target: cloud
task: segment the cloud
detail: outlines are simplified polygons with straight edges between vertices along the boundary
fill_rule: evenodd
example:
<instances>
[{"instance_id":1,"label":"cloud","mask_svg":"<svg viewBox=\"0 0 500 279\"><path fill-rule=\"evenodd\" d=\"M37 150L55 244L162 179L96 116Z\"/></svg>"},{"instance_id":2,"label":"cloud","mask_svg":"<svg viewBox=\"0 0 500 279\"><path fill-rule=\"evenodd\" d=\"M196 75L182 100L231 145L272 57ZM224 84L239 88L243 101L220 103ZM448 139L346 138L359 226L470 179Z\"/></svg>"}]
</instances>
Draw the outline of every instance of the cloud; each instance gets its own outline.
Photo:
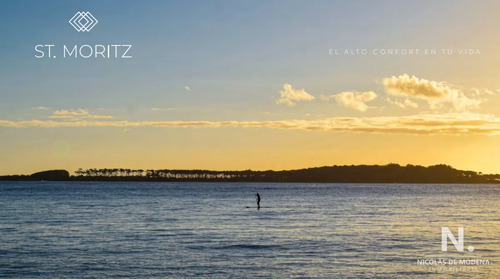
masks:
<instances>
[{"instance_id":1,"label":"cloud","mask_svg":"<svg viewBox=\"0 0 500 279\"><path fill-rule=\"evenodd\" d=\"M414 102L409 99L408 98L403 101L396 100L392 100L389 98L387 98L387 100L388 102L401 108L407 108L411 107L412 108L418 108L418 104Z\"/></svg>"},{"instance_id":2,"label":"cloud","mask_svg":"<svg viewBox=\"0 0 500 279\"><path fill-rule=\"evenodd\" d=\"M54 115L67 116L80 116L89 115L88 110L80 109L78 109L73 111L63 110L56 110L54 113Z\"/></svg>"},{"instance_id":3,"label":"cloud","mask_svg":"<svg viewBox=\"0 0 500 279\"><path fill-rule=\"evenodd\" d=\"M283 90L280 91L281 98L276 101L277 104L285 104L292 107L295 106L295 103L291 101L310 101L315 99L315 97L306 92L305 89L295 89L289 84L284 84L283 86Z\"/></svg>"},{"instance_id":4,"label":"cloud","mask_svg":"<svg viewBox=\"0 0 500 279\"><path fill-rule=\"evenodd\" d=\"M457 111L465 111L471 109L478 108L482 100L477 98L471 98L465 95L464 92L459 89L442 82L430 81L425 79L421 79L415 76L410 76L406 74L383 79L383 84L388 94L395 96L420 99L426 101L430 107L434 109L450 105Z\"/></svg>"},{"instance_id":5,"label":"cloud","mask_svg":"<svg viewBox=\"0 0 500 279\"><path fill-rule=\"evenodd\" d=\"M314 131L353 132L374 133L427 135L432 134L459 135L470 134L493 135L500 135L500 118L493 115L468 113L447 113L445 114L422 114L399 117L395 116L381 117L340 117L315 120L302 120L260 121L92 121L88 120L66 121L42 120L18 121L0 120L0 127L42 127L46 128L69 127L113 127L126 128L139 127L188 128L208 128L231 127L244 128L248 127L276 129L288 129Z\"/></svg>"},{"instance_id":6,"label":"cloud","mask_svg":"<svg viewBox=\"0 0 500 279\"><path fill-rule=\"evenodd\" d=\"M185 86L184 88L186 91L191 92L191 88L189 86Z\"/></svg>"},{"instance_id":7,"label":"cloud","mask_svg":"<svg viewBox=\"0 0 500 279\"><path fill-rule=\"evenodd\" d=\"M495 95L495 92L486 88L471 88L472 94L470 95L475 96L491 96Z\"/></svg>"},{"instance_id":8,"label":"cloud","mask_svg":"<svg viewBox=\"0 0 500 279\"><path fill-rule=\"evenodd\" d=\"M74 110L56 110L51 117L50 115L49 118L54 119L66 119L70 120L87 119L112 119L115 117L108 115L97 115L89 114L89 111L84 109L78 109Z\"/></svg>"},{"instance_id":9,"label":"cloud","mask_svg":"<svg viewBox=\"0 0 500 279\"><path fill-rule=\"evenodd\" d=\"M110 115L94 115L88 114L90 115L87 115L80 118L89 119L114 119L114 117Z\"/></svg>"},{"instance_id":10,"label":"cloud","mask_svg":"<svg viewBox=\"0 0 500 279\"><path fill-rule=\"evenodd\" d=\"M42 106L37 106L39 107L34 107L31 109L36 110L49 110L50 108Z\"/></svg>"},{"instance_id":11,"label":"cloud","mask_svg":"<svg viewBox=\"0 0 500 279\"><path fill-rule=\"evenodd\" d=\"M411 76L411 77L406 74L397 77L393 76L390 78L385 78L383 81L384 86L385 86L388 93L394 95L408 96L426 99L427 98L441 98L447 96L450 88L440 83L433 81L429 81L424 79L420 79L415 76Z\"/></svg>"},{"instance_id":12,"label":"cloud","mask_svg":"<svg viewBox=\"0 0 500 279\"><path fill-rule=\"evenodd\" d=\"M179 111L183 109L179 108L163 108L153 107L152 109L151 107L151 111Z\"/></svg>"},{"instance_id":13,"label":"cloud","mask_svg":"<svg viewBox=\"0 0 500 279\"><path fill-rule=\"evenodd\" d=\"M374 100L377 96L377 94L371 91L366 92L346 91L327 97L328 99L332 98L336 100L337 104L345 106L350 108L356 110L363 112L370 108L366 103Z\"/></svg>"}]
</instances>

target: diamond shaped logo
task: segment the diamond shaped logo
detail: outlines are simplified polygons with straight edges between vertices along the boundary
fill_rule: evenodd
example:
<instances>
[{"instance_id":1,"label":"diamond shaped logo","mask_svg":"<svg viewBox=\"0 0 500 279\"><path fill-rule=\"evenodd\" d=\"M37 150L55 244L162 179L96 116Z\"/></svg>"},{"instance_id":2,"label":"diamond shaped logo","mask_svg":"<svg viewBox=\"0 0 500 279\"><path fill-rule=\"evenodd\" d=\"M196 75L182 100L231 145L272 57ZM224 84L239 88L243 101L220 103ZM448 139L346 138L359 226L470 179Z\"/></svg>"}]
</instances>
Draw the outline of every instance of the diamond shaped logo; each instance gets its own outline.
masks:
<instances>
[{"instance_id":1,"label":"diamond shaped logo","mask_svg":"<svg viewBox=\"0 0 500 279\"><path fill-rule=\"evenodd\" d=\"M88 12L77 12L69 21L70 24L79 32L89 32L98 22L98 21L91 13L87 11Z\"/></svg>"}]
</instances>

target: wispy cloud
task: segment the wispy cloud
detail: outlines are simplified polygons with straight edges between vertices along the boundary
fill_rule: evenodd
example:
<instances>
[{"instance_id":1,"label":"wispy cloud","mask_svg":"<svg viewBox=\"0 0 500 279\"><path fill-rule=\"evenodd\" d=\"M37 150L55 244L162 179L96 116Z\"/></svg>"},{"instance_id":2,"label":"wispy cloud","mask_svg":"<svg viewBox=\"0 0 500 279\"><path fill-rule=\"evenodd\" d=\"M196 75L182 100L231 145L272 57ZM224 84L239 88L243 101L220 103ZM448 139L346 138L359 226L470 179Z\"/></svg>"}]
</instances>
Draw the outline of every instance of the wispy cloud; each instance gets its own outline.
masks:
<instances>
[{"instance_id":1,"label":"wispy cloud","mask_svg":"<svg viewBox=\"0 0 500 279\"><path fill-rule=\"evenodd\" d=\"M179 111L182 109L180 108L159 108L155 107L150 109L152 110L150 111Z\"/></svg>"},{"instance_id":2,"label":"wispy cloud","mask_svg":"<svg viewBox=\"0 0 500 279\"><path fill-rule=\"evenodd\" d=\"M418 104L414 102L407 98L402 101L396 100L398 99L392 100L389 98L387 98L387 100L388 102L401 108L410 108L408 107L414 108L418 108Z\"/></svg>"},{"instance_id":3,"label":"wispy cloud","mask_svg":"<svg viewBox=\"0 0 500 279\"><path fill-rule=\"evenodd\" d=\"M122 128L143 127L156 127L173 128L178 127L189 128L249 127L279 129L290 129L316 131L353 132L399 134L416 134L420 135L439 134L447 134L460 135L467 134L500 135L500 118L493 115L468 113L447 113L445 114L422 114L399 117L395 116L377 117L340 117L317 120L302 120L260 121L113 121L93 121L89 120L67 121L41 120L20 121L0 120L0 127L43 127L47 128L66 127L118 127Z\"/></svg>"},{"instance_id":4,"label":"wispy cloud","mask_svg":"<svg viewBox=\"0 0 500 279\"><path fill-rule=\"evenodd\" d=\"M452 106L457 111L465 111L471 109L478 108L482 100L478 98L469 97L465 95L463 91L444 82L431 81L406 74L386 78L382 81L388 94L395 96L400 96L408 98L414 98L426 101L432 109L443 107L448 104Z\"/></svg>"},{"instance_id":5,"label":"wispy cloud","mask_svg":"<svg viewBox=\"0 0 500 279\"><path fill-rule=\"evenodd\" d=\"M295 103L292 101L310 101L315 99L315 97L310 94L303 89L294 89L291 84L284 84L283 86L283 90L280 91L280 96L282 97L275 102L278 104L285 104L288 106L295 106Z\"/></svg>"},{"instance_id":6,"label":"wispy cloud","mask_svg":"<svg viewBox=\"0 0 500 279\"><path fill-rule=\"evenodd\" d=\"M78 109L74 110L56 110L53 115L70 116L80 116L89 115L88 110L81 109Z\"/></svg>"},{"instance_id":7,"label":"wispy cloud","mask_svg":"<svg viewBox=\"0 0 500 279\"><path fill-rule=\"evenodd\" d=\"M495 92L489 89L485 88L471 88L472 94L472 96L491 96L496 94Z\"/></svg>"},{"instance_id":8,"label":"wispy cloud","mask_svg":"<svg viewBox=\"0 0 500 279\"><path fill-rule=\"evenodd\" d=\"M50 108L42 106L37 106L39 107L34 107L31 109L36 110L50 110Z\"/></svg>"},{"instance_id":9,"label":"wispy cloud","mask_svg":"<svg viewBox=\"0 0 500 279\"><path fill-rule=\"evenodd\" d=\"M372 91L365 92L349 91L345 91L325 98L329 99L333 99L338 103L336 104L342 105L349 108L363 112L370 108L366 103L374 100L378 95Z\"/></svg>"},{"instance_id":10,"label":"wispy cloud","mask_svg":"<svg viewBox=\"0 0 500 279\"><path fill-rule=\"evenodd\" d=\"M115 117L108 115L98 115L90 114L88 110L82 109L78 109L74 110L57 110L48 118L55 119L69 119L73 120L86 119L112 119Z\"/></svg>"}]
</instances>

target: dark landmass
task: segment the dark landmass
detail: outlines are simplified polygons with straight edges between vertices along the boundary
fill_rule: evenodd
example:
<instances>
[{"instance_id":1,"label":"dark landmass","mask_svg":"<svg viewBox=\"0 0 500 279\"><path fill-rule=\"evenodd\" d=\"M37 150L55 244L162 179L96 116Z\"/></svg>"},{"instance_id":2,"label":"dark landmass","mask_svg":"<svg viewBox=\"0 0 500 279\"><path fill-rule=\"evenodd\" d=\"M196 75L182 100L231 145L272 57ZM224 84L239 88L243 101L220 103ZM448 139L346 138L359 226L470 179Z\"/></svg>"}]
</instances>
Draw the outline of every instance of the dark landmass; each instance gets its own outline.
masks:
<instances>
[{"instance_id":1,"label":"dark landmass","mask_svg":"<svg viewBox=\"0 0 500 279\"><path fill-rule=\"evenodd\" d=\"M47 170L49 171L45 171L34 173L30 175L16 175L0 176L0 180L5 181L44 181L42 180L49 181L67 181L71 180L71 177L68 171L64 170Z\"/></svg>"},{"instance_id":2,"label":"dark landmass","mask_svg":"<svg viewBox=\"0 0 500 279\"><path fill-rule=\"evenodd\" d=\"M47 171L44 171L31 174L30 177L35 180L48 180L50 181L67 180L71 177L70 176L69 172L65 170L51 170Z\"/></svg>"},{"instance_id":3,"label":"dark landmass","mask_svg":"<svg viewBox=\"0 0 500 279\"><path fill-rule=\"evenodd\" d=\"M472 171L457 170L448 165L437 165L426 167L415 165L401 166L397 164L389 164L387 165L362 165L340 166L329 166L294 170L276 171L254 171L250 170L240 171L181 170L160 170L124 169L120 168L112 169L78 169L72 177L66 170L53 170L40 172L29 175L20 175L0 176L0 180L7 181L38 181L42 180L51 181L125 181L148 182L269 182L304 182L327 183L500 183L500 174L484 174Z\"/></svg>"}]
</instances>

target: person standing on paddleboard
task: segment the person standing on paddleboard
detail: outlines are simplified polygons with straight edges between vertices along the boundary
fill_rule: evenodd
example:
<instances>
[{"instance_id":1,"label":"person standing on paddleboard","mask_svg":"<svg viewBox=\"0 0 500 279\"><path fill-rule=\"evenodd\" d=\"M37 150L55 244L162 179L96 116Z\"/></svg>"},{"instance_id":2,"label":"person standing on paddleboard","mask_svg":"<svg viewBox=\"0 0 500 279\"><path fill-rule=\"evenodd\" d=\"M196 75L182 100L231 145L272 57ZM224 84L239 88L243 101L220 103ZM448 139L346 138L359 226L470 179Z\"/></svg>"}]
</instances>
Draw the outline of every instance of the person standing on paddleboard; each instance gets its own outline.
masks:
<instances>
[{"instance_id":1,"label":"person standing on paddleboard","mask_svg":"<svg viewBox=\"0 0 500 279\"><path fill-rule=\"evenodd\" d=\"M260 209L260 199L261 201L260 196L258 192L256 195L257 204L257 208Z\"/></svg>"}]
</instances>

